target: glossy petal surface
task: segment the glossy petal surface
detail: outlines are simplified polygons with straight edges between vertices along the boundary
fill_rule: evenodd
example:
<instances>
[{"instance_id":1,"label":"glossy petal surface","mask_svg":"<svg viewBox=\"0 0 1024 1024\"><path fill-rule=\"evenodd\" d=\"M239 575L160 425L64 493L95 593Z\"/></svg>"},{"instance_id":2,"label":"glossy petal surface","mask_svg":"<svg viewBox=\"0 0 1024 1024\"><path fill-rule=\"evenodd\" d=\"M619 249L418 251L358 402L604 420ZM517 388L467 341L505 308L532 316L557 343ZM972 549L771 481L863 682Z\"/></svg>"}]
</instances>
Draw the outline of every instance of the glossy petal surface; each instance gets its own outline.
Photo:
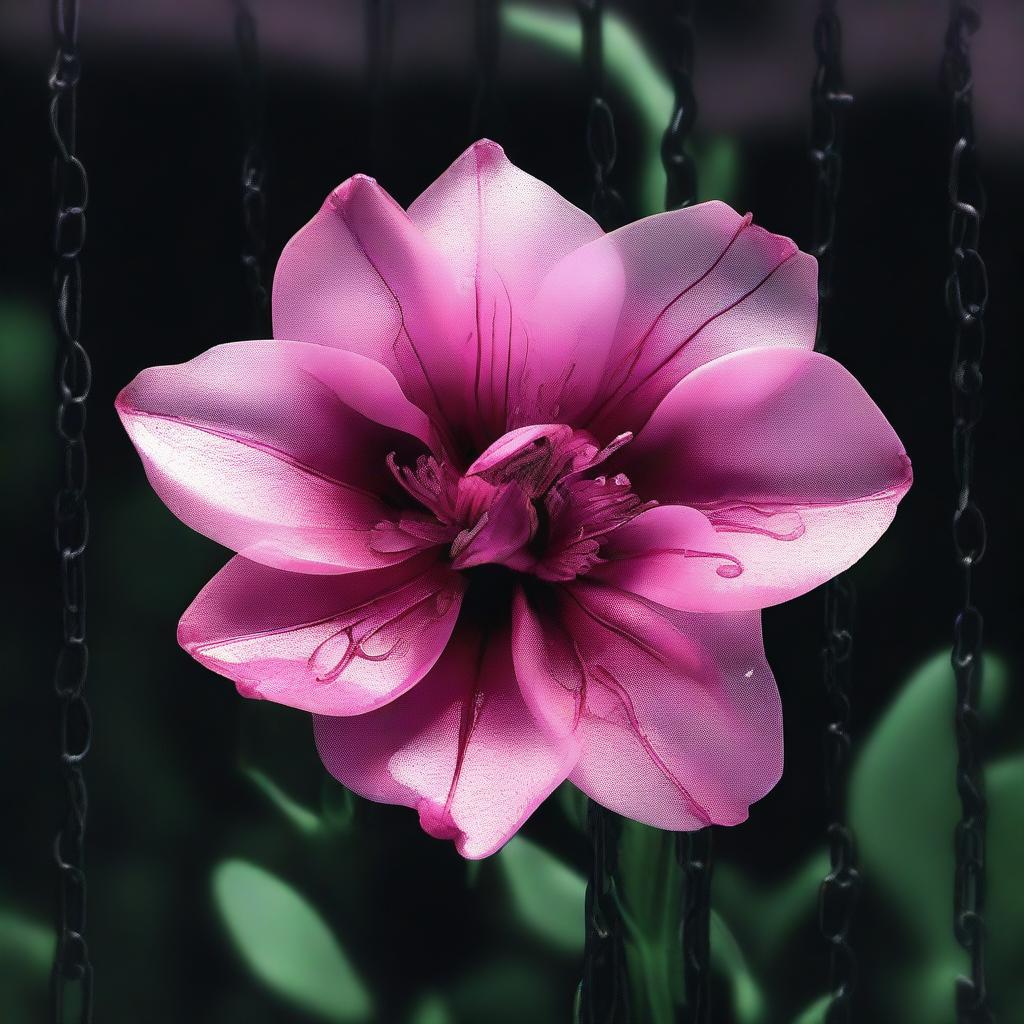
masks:
<instances>
[{"instance_id":1,"label":"glossy petal surface","mask_svg":"<svg viewBox=\"0 0 1024 1024\"><path fill-rule=\"evenodd\" d=\"M578 747L572 739L553 737L539 727L525 706L515 681L507 633L487 636L475 627L461 624L442 657L428 677L402 697L370 714L348 718L316 717L315 728L318 748L327 769L347 787L367 798L417 808L422 826L430 835L454 841L460 853L471 858L487 856L506 842L543 800L567 776L578 755Z\"/></svg>"},{"instance_id":2,"label":"glossy petal surface","mask_svg":"<svg viewBox=\"0 0 1024 1024\"><path fill-rule=\"evenodd\" d=\"M364 355L390 369L407 397L429 415L442 433L449 423L464 423L462 361L464 305L450 270L397 203L371 178L358 174L332 191L315 217L289 241L278 264L273 283L273 324L276 337L334 347Z\"/></svg>"},{"instance_id":3,"label":"glossy petal surface","mask_svg":"<svg viewBox=\"0 0 1024 1024\"><path fill-rule=\"evenodd\" d=\"M484 140L472 145L410 206L409 217L434 249L442 254L465 312L458 341L465 341L463 367L468 420L466 430L479 449L509 429L546 420L561 404L569 374L590 379L582 386L596 389L601 362L595 367L580 351L588 322L607 332L611 317L597 316L576 301L580 294L591 296L620 272L604 251L587 257L584 264L555 269L584 244L604 237L597 223L547 185L511 164L498 144ZM555 270L563 287L541 291L544 278ZM592 272L600 275L600 281L587 280Z\"/></svg>"},{"instance_id":4,"label":"glossy petal surface","mask_svg":"<svg viewBox=\"0 0 1024 1024\"><path fill-rule=\"evenodd\" d=\"M895 432L856 380L840 365L824 355L795 349L741 351L703 366L684 378L661 404L631 447L629 469L636 489L660 501L692 506L705 513L742 570L726 587L712 581L723 608L761 608L796 597L849 567L871 547L888 526L912 479L910 463Z\"/></svg>"},{"instance_id":5,"label":"glossy petal surface","mask_svg":"<svg viewBox=\"0 0 1024 1024\"><path fill-rule=\"evenodd\" d=\"M417 683L431 668L445 648L457 618L464 589L462 578L431 556L422 556L385 569L334 576L310 575L271 568L236 556L210 581L181 618L178 641L199 662L234 681L243 696L268 700L325 715L360 715L393 700Z\"/></svg>"},{"instance_id":6,"label":"glossy petal surface","mask_svg":"<svg viewBox=\"0 0 1024 1024\"><path fill-rule=\"evenodd\" d=\"M671 830L695 829L710 823L735 824L746 818L749 805L772 789L782 770L781 706L774 679L765 659L758 614L699 615L659 611L656 607L604 586L584 582L565 586L553 602L535 604L520 598L515 607L513 641L517 675L529 705L555 735L576 735L583 751L570 779L601 805L639 821Z\"/></svg>"},{"instance_id":7,"label":"glossy petal surface","mask_svg":"<svg viewBox=\"0 0 1024 1024\"><path fill-rule=\"evenodd\" d=\"M429 429L424 415L402 397L393 378L382 366L357 355L306 345L268 341L218 346L182 365L147 368L117 396L117 411L141 456L152 486L172 512L197 531L257 562L305 572L344 572L381 566L405 555L375 551L373 545L374 528L395 518L380 496L392 485L383 460L388 450L421 451Z\"/></svg>"},{"instance_id":8,"label":"glossy petal surface","mask_svg":"<svg viewBox=\"0 0 1024 1024\"><path fill-rule=\"evenodd\" d=\"M588 427L603 438L628 430L638 431L659 402L685 374L722 355L744 348L813 347L817 306L817 261L799 250L790 239L765 231L717 200L645 218L609 234L606 241L620 255L625 277L624 300L606 367L603 399L591 412Z\"/></svg>"}]
</instances>

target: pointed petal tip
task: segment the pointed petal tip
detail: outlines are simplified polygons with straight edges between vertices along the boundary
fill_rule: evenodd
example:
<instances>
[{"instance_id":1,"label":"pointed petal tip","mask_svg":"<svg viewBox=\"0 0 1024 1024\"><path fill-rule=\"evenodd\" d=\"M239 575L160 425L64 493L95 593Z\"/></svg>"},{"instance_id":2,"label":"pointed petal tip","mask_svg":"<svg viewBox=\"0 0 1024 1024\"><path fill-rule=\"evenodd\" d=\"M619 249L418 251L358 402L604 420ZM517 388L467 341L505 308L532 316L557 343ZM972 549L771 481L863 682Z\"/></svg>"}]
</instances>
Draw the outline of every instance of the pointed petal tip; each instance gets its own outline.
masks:
<instances>
[{"instance_id":1,"label":"pointed petal tip","mask_svg":"<svg viewBox=\"0 0 1024 1024\"><path fill-rule=\"evenodd\" d=\"M348 178L329 193L324 203L324 207L339 213L343 213L354 206L365 203L370 204L387 201L390 205L400 206L374 177L361 173L357 173Z\"/></svg>"},{"instance_id":2,"label":"pointed petal tip","mask_svg":"<svg viewBox=\"0 0 1024 1024\"><path fill-rule=\"evenodd\" d=\"M500 144L488 138L481 138L472 144L466 151L467 153L471 152L478 156L487 156L496 159L507 159L504 149Z\"/></svg>"}]
</instances>

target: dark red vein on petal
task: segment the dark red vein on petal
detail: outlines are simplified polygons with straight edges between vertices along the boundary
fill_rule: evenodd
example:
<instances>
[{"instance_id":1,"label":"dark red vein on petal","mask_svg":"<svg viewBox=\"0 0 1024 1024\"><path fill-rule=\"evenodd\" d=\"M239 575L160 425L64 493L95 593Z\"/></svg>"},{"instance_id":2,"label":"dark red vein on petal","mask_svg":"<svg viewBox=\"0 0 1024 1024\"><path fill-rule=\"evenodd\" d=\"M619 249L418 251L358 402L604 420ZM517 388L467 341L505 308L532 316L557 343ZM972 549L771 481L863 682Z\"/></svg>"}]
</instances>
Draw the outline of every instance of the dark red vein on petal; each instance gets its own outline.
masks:
<instances>
[{"instance_id":1,"label":"dark red vein on petal","mask_svg":"<svg viewBox=\"0 0 1024 1024\"><path fill-rule=\"evenodd\" d=\"M616 396L635 369L641 357L643 349L653 332L672 306L707 278L719 265L741 234L752 223L752 217L749 213L743 219L717 258L710 264L708 268L667 302L656 316L648 328L631 350L622 356L614 371L614 376L618 375L624 361L632 355L632 362L622 379L611 394L605 398L594 414L590 416L588 422L595 420Z\"/></svg>"}]
</instances>

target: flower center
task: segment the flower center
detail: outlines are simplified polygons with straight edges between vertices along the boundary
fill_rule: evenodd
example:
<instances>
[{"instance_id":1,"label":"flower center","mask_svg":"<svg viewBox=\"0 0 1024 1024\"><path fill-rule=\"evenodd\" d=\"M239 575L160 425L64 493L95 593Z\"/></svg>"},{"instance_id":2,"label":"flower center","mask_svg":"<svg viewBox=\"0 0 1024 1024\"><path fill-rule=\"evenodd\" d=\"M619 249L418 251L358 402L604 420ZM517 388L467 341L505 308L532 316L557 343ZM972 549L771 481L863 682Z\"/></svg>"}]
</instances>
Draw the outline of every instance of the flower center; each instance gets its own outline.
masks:
<instances>
[{"instance_id":1,"label":"flower center","mask_svg":"<svg viewBox=\"0 0 1024 1024\"><path fill-rule=\"evenodd\" d=\"M422 455L413 467L399 467L391 455L388 464L399 483L423 509L402 517L401 531L431 543L448 544L451 565L458 570L492 563L550 580L568 580L585 573L599 562L603 537L653 504L640 502L624 474L590 476L590 472L631 440L632 434L623 434L601 449L591 434L560 424L542 424L512 430L491 444L461 475L442 459Z\"/></svg>"}]
</instances>

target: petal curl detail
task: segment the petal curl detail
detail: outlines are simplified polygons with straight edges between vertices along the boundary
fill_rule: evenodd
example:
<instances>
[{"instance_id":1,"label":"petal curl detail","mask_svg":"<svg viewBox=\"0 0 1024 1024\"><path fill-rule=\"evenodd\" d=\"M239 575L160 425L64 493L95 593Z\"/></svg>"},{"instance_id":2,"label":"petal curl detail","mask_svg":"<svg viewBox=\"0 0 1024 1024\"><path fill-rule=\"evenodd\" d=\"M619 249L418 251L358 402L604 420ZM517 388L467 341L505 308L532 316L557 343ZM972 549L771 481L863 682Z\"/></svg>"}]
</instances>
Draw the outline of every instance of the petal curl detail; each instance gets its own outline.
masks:
<instances>
[{"instance_id":1,"label":"petal curl detail","mask_svg":"<svg viewBox=\"0 0 1024 1024\"><path fill-rule=\"evenodd\" d=\"M453 840L460 854L473 860L491 854L503 845L570 771L580 752L572 739L552 737L534 722L515 683L507 630L489 638L471 623L461 622L445 652L429 675L401 698L370 714L349 718L315 717L316 746L328 771L356 793L373 800L413 807L418 811L422 828L434 837Z\"/></svg>"},{"instance_id":2,"label":"petal curl detail","mask_svg":"<svg viewBox=\"0 0 1024 1024\"><path fill-rule=\"evenodd\" d=\"M743 570L732 587L718 587L718 594L733 594L721 607L762 608L797 597L852 565L874 544L889 525L912 480L910 462L896 433L857 381L839 364L823 354L795 349L749 349L713 361L685 377L664 400L631 446L629 468L637 490L658 500L695 507L707 517Z\"/></svg>"},{"instance_id":3,"label":"petal curl detail","mask_svg":"<svg viewBox=\"0 0 1024 1024\"><path fill-rule=\"evenodd\" d=\"M790 239L764 230L720 201L712 201L684 209L657 214L610 232L604 244L612 247L621 260L625 282L621 312L606 364L602 398L589 412L587 426L602 439L627 430L638 431L662 398L689 372L720 356L744 348L778 347L813 348L817 309L817 264L813 257L800 251Z\"/></svg>"},{"instance_id":4,"label":"petal curl detail","mask_svg":"<svg viewBox=\"0 0 1024 1024\"><path fill-rule=\"evenodd\" d=\"M757 613L706 615L671 612L608 587L578 581L561 588L556 602L546 605L519 599L514 611L514 646L517 676L527 702L553 735L577 736L583 752L569 779L604 807L662 829L687 830L710 824L735 824L747 818L749 805L764 796L776 783L782 771L781 705L764 653Z\"/></svg>"},{"instance_id":5,"label":"petal curl detail","mask_svg":"<svg viewBox=\"0 0 1024 1024\"><path fill-rule=\"evenodd\" d=\"M541 290L545 277L585 244L605 237L596 222L544 183L510 163L500 145L482 139L467 149L409 208L409 217L430 245L442 255L462 304L464 399L468 417L465 430L478 451L509 430L550 418L557 409L564 420L569 377L575 386L597 387L594 377L604 359L585 363L580 349L587 324L594 324L568 296ZM585 256L586 268L611 286L621 271L616 262L608 260L609 250ZM593 289L580 283L577 265L561 272L562 283L568 277L589 296Z\"/></svg>"},{"instance_id":6,"label":"petal curl detail","mask_svg":"<svg viewBox=\"0 0 1024 1024\"><path fill-rule=\"evenodd\" d=\"M420 681L441 655L455 626L465 586L460 576L427 555L388 568L338 576L306 575L272 568L235 556L203 589L180 620L178 635L180 645L206 667L233 680L242 696L269 700L324 715L361 715L392 701Z\"/></svg>"},{"instance_id":7,"label":"petal curl detail","mask_svg":"<svg viewBox=\"0 0 1024 1024\"><path fill-rule=\"evenodd\" d=\"M424 449L431 435L427 418L402 395L393 376L383 367L359 355L293 342L255 341L220 345L183 364L145 369L122 391L115 402L118 413L140 455L151 484L168 508L190 527L254 561L286 569L323 573L358 571L392 563L412 552L378 550L373 544L375 527L387 529L396 516L380 498L395 486L386 465L386 453L397 449L411 459Z\"/></svg>"}]
</instances>

